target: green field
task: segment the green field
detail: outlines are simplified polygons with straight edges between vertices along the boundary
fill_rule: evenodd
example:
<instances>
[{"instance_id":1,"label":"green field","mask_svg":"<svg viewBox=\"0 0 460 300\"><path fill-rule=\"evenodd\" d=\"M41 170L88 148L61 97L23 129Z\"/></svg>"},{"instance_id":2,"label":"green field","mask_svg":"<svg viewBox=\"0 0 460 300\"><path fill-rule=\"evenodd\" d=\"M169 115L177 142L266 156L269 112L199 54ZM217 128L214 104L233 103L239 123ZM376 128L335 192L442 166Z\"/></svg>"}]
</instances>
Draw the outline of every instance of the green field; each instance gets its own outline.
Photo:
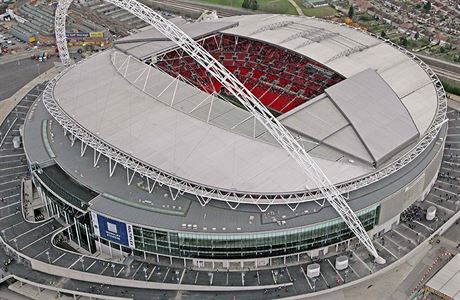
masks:
<instances>
[{"instance_id":1,"label":"green field","mask_svg":"<svg viewBox=\"0 0 460 300\"><path fill-rule=\"evenodd\" d=\"M337 11L333 8L329 6L325 6L327 7L309 8L307 8L303 7L302 9L305 15L308 16L313 16L322 18L323 17L333 16L333 15L337 14Z\"/></svg>"},{"instance_id":2,"label":"green field","mask_svg":"<svg viewBox=\"0 0 460 300\"><path fill-rule=\"evenodd\" d=\"M259 7L258 11L268 13L286 14L297 15L295 8L290 4L288 0L258 0ZM314 16L321 17L333 15L337 12L333 8L329 7L313 8L305 8L302 4L302 0L295 0L299 5L307 16ZM197 1L213 4L228 6L237 8L241 8L243 0L199 0Z\"/></svg>"}]
</instances>

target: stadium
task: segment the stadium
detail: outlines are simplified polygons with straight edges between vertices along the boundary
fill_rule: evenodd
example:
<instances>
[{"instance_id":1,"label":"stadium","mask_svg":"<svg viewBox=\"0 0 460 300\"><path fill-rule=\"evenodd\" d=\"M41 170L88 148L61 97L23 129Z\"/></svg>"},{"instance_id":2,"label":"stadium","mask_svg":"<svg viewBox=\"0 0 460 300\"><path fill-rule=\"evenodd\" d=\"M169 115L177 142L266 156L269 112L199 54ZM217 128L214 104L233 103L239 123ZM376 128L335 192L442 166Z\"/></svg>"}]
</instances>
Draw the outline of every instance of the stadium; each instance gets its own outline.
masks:
<instances>
[{"instance_id":1,"label":"stadium","mask_svg":"<svg viewBox=\"0 0 460 300\"><path fill-rule=\"evenodd\" d=\"M154 258L158 262L180 262L185 267L234 270L264 268L338 253L362 242L324 192L329 183L338 191L371 239L379 236L400 222L400 214L412 204L425 198L436 180L441 163L447 126L445 121L447 107L443 89L433 72L419 58L388 41L358 29L320 19L278 15L247 15L193 23L177 19L171 20L244 85L297 142L312 160L312 169L329 179L320 183L302 169L268 128L239 100L240 92L231 91L194 57L198 50L185 51L180 41L172 41L152 27L116 41L114 47L71 66L47 84L40 102L35 103L24 124L24 146L33 183L44 204L35 208L37 215L62 217L68 225L64 236L89 253L104 253L112 258L132 256L142 259Z\"/></svg>"}]
</instances>

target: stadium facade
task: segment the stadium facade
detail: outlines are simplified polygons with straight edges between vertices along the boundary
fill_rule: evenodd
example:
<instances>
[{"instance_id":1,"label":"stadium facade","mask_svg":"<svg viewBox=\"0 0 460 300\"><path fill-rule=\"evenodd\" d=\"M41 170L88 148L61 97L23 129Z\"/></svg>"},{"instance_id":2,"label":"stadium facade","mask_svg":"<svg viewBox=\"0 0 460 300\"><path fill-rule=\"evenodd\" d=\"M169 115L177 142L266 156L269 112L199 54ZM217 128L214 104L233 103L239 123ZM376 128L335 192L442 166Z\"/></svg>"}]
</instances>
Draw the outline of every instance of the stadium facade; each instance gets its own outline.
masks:
<instances>
[{"instance_id":1,"label":"stadium facade","mask_svg":"<svg viewBox=\"0 0 460 300\"><path fill-rule=\"evenodd\" d=\"M63 216L69 226L65 236L90 253L102 252L114 257L131 255L183 261L187 265L217 269L255 268L324 255L331 251L346 249L349 244L357 242L348 226L322 195L312 179L306 175L263 126L216 80L187 54L153 28L116 41L113 48L93 56L67 69L47 85L42 98L29 113L24 129L24 146L34 183L45 205L35 209L38 214ZM431 70L414 55L388 42L360 30L318 19L278 15L250 15L197 23L176 22L178 26L238 78L300 143L324 173L344 196L370 236L378 236L399 222L400 214L413 203L424 198L435 182L440 167L447 127L444 121L447 106L444 93Z\"/></svg>"}]
</instances>

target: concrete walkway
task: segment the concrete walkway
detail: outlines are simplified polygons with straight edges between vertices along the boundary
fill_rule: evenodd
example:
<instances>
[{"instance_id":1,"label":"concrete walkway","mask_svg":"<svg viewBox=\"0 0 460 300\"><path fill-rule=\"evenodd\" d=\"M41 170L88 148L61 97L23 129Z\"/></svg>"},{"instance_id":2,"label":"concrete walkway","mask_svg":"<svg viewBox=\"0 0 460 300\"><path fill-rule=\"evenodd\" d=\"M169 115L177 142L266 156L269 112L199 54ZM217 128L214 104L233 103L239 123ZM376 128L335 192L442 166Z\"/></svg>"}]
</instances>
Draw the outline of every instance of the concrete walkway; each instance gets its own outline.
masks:
<instances>
[{"instance_id":1,"label":"concrete walkway","mask_svg":"<svg viewBox=\"0 0 460 300\"><path fill-rule=\"evenodd\" d=\"M288 0L294 7L296 10L299 16L305 16L302 9L299 6L294 0Z\"/></svg>"}]
</instances>

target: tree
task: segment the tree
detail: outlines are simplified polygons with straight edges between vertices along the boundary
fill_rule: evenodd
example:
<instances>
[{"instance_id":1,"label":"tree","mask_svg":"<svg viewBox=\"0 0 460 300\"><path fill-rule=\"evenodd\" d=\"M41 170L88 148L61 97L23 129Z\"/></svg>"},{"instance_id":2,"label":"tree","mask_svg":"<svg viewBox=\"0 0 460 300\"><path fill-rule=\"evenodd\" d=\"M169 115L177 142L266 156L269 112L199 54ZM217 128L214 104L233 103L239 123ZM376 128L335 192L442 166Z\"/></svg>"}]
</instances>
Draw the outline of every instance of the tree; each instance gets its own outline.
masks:
<instances>
[{"instance_id":1,"label":"tree","mask_svg":"<svg viewBox=\"0 0 460 300\"><path fill-rule=\"evenodd\" d=\"M423 8L426 12L430 11L431 7L431 3L432 2L428 1L424 3Z\"/></svg>"},{"instance_id":2,"label":"tree","mask_svg":"<svg viewBox=\"0 0 460 300\"><path fill-rule=\"evenodd\" d=\"M399 41L400 41L400 45L404 47L406 47L408 45L408 41L406 37L404 36L402 36Z\"/></svg>"},{"instance_id":3,"label":"tree","mask_svg":"<svg viewBox=\"0 0 460 300\"><path fill-rule=\"evenodd\" d=\"M354 8L353 5L351 5L348 11L348 17L351 19L353 19L354 12Z\"/></svg>"},{"instance_id":4,"label":"tree","mask_svg":"<svg viewBox=\"0 0 460 300\"><path fill-rule=\"evenodd\" d=\"M242 7L248 9L256 10L258 9L258 5L257 0L243 0Z\"/></svg>"},{"instance_id":5,"label":"tree","mask_svg":"<svg viewBox=\"0 0 460 300\"><path fill-rule=\"evenodd\" d=\"M382 38L386 38L387 36L385 31L383 29L381 32L381 36Z\"/></svg>"},{"instance_id":6,"label":"tree","mask_svg":"<svg viewBox=\"0 0 460 300\"><path fill-rule=\"evenodd\" d=\"M249 0L250 8L250 9L255 10L259 9L258 8L258 5L257 0Z\"/></svg>"}]
</instances>

